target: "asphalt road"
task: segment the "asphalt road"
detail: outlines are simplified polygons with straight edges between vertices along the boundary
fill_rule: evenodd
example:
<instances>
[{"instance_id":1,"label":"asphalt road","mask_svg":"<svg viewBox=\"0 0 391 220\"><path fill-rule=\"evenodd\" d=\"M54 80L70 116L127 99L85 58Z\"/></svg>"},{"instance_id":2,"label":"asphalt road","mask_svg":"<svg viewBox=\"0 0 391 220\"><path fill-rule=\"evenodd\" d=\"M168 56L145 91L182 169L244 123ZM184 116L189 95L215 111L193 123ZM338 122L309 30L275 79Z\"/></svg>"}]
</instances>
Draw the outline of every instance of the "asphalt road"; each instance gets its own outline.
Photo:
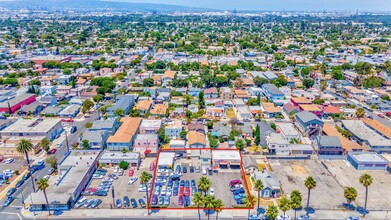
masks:
<instances>
[{"instance_id":1,"label":"asphalt road","mask_svg":"<svg viewBox=\"0 0 391 220\"><path fill-rule=\"evenodd\" d=\"M17 219L17 213L23 218L20 214L20 210L23 206L22 200L28 197L33 191L32 183L30 179L25 181L25 183L13 194L15 201L8 207L4 207L0 206L0 220L6 219L10 219L14 220ZM96 111L91 114L89 118L85 118L85 120L81 121L75 121L72 125L77 127L77 131L72 134L67 133L68 137L69 148L71 149L71 144L78 141L79 135L86 130L85 125L86 123L95 121L99 116L98 112ZM58 148L56 153L54 155L57 159L59 164L64 158L68 150L65 138L62 142L62 147ZM35 180L38 180L46 175L50 167L46 166L42 169L37 171L32 175ZM1 206L6 198L2 199L0 204Z\"/></svg>"}]
</instances>

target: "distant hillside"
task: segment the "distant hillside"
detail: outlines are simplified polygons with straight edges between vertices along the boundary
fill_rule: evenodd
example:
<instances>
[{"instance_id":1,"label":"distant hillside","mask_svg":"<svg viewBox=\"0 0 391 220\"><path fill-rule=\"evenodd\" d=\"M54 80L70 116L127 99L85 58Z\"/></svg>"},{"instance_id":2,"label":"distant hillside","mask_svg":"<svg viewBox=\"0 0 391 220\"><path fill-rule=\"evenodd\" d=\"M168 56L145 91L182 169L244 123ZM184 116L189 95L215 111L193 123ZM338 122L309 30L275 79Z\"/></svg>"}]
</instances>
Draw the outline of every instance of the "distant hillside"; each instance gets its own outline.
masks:
<instances>
[{"instance_id":1,"label":"distant hillside","mask_svg":"<svg viewBox=\"0 0 391 220\"><path fill-rule=\"evenodd\" d=\"M53 9L57 10L72 9L91 9L95 10L104 9L111 9L125 11L198 11L203 9L192 8L184 6L161 4L140 3L118 2L112 1L90 0L16 0L14 1L0 1L0 7L12 9Z\"/></svg>"}]
</instances>

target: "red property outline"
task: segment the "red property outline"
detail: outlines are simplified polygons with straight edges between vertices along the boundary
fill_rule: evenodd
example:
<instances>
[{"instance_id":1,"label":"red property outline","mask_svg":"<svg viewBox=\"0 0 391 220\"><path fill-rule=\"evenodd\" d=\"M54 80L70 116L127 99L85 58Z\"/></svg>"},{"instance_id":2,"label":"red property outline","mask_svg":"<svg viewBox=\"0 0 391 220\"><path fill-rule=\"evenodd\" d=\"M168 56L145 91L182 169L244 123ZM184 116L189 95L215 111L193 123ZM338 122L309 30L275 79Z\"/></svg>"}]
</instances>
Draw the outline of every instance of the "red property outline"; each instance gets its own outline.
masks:
<instances>
[{"instance_id":1,"label":"red property outline","mask_svg":"<svg viewBox=\"0 0 391 220\"><path fill-rule=\"evenodd\" d=\"M154 172L153 171L152 183L147 203L147 209L150 210L198 210L198 208L197 207L181 208L168 208L170 207L164 208L165 207L161 208L162 207L156 208L150 206L150 205L152 198L153 191L155 184L155 180L156 174L158 167L158 163L161 151L165 151L169 152L173 151L177 151L198 150L211 150L209 151L218 150L229 150L238 151L240 156L240 168L242 176L243 181L245 184L246 189L248 194L250 195L251 194L249 188L249 187L243 165L243 157L241 151L237 149L224 149L202 148L171 148L169 149L159 149L156 161ZM231 208L223 208L220 210L245 210L254 209L255 205L255 201L250 201L253 205L249 208L245 207ZM205 210L215 210L212 208L204 208L200 207L200 209ZM251 195L250 200L252 200L253 196L252 197Z\"/></svg>"}]
</instances>

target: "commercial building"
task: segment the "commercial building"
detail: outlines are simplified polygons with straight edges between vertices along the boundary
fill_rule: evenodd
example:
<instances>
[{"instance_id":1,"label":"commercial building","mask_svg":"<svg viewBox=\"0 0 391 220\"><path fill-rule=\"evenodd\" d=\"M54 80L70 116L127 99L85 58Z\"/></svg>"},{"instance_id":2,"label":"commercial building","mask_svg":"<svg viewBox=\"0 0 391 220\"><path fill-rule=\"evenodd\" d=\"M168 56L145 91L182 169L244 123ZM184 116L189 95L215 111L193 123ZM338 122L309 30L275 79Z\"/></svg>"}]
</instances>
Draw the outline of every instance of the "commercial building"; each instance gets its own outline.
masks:
<instances>
[{"instance_id":1,"label":"commercial building","mask_svg":"<svg viewBox=\"0 0 391 220\"><path fill-rule=\"evenodd\" d=\"M72 151L63 161L62 163L58 165L59 177L61 177L57 183L58 184L49 184L49 186L46 190L47 199L51 210L67 210L71 209L89 182L92 176L97 169L98 161L101 151ZM44 211L49 209L43 193L41 190L32 193L25 199L24 203L30 206L30 211Z\"/></svg>"},{"instance_id":2,"label":"commercial building","mask_svg":"<svg viewBox=\"0 0 391 220\"><path fill-rule=\"evenodd\" d=\"M110 167L117 166L120 162L124 161L129 163L129 166L133 167L137 167L139 166L141 161L139 152L129 152L125 153L119 152L104 152L99 159L99 164L101 164L105 167Z\"/></svg>"},{"instance_id":3,"label":"commercial building","mask_svg":"<svg viewBox=\"0 0 391 220\"><path fill-rule=\"evenodd\" d=\"M0 102L0 112L7 113L13 113L18 110L24 105L27 105L36 101L36 98L34 94L21 94L23 95L16 96L16 97L5 100L2 102Z\"/></svg>"},{"instance_id":4,"label":"commercial building","mask_svg":"<svg viewBox=\"0 0 391 220\"><path fill-rule=\"evenodd\" d=\"M167 169L167 168L171 169L173 166L175 156L175 152L162 152L159 154L157 166L160 169Z\"/></svg>"},{"instance_id":5,"label":"commercial building","mask_svg":"<svg viewBox=\"0 0 391 220\"><path fill-rule=\"evenodd\" d=\"M241 163L241 159L240 152L237 150L212 150L212 167L215 168L219 168L224 169L222 168L240 169Z\"/></svg>"},{"instance_id":6,"label":"commercial building","mask_svg":"<svg viewBox=\"0 0 391 220\"><path fill-rule=\"evenodd\" d=\"M388 165L388 161L378 154L374 152L349 152L347 156L347 159L355 169L360 170L387 170Z\"/></svg>"},{"instance_id":7,"label":"commercial building","mask_svg":"<svg viewBox=\"0 0 391 220\"><path fill-rule=\"evenodd\" d=\"M52 140L59 134L63 131L63 128L60 119L52 118L47 118L43 119L20 119L0 132L2 139L15 138L21 138L41 140L45 138Z\"/></svg>"}]
</instances>

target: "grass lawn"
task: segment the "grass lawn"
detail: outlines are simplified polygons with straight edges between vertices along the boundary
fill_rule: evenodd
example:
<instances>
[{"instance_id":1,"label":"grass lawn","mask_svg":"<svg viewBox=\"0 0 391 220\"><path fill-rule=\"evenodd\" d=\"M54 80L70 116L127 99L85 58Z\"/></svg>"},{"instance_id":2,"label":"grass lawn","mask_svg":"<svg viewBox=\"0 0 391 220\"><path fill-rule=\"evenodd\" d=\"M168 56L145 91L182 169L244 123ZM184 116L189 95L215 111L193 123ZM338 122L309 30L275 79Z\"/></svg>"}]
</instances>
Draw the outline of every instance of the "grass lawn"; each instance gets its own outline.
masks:
<instances>
[{"instance_id":1,"label":"grass lawn","mask_svg":"<svg viewBox=\"0 0 391 220\"><path fill-rule=\"evenodd\" d=\"M235 113L233 109L234 108L229 108L226 112L227 119L233 118L237 118Z\"/></svg>"}]
</instances>

